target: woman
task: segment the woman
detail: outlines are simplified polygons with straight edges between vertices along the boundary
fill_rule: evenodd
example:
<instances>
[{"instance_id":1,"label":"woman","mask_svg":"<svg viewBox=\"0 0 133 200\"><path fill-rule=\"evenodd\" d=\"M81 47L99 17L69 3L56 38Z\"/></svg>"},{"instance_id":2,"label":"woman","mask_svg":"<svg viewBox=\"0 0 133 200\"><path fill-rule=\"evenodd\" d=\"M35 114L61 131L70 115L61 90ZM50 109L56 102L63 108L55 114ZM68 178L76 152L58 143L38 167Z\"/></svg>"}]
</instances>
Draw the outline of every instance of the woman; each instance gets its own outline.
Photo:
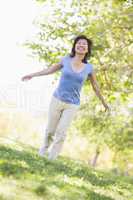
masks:
<instances>
[{"instance_id":1,"label":"woman","mask_svg":"<svg viewBox=\"0 0 133 200\"><path fill-rule=\"evenodd\" d=\"M61 74L60 81L52 97L49 108L48 122L45 133L43 146L40 149L39 153L42 157L47 151L48 155L48 159L52 160L56 159L60 152L64 141L66 136L66 131L79 108L80 102L80 92L84 82L87 79L89 79L96 94L100 99L106 111L108 109L108 105L105 103L104 99L101 94L96 80L95 74L93 70L93 66L89 63L87 63L87 59L91 54L92 41L83 35L79 35L74 41L72 49L71 54L66 56L61 59L59 63L52 65L51 67L38 72L27 75L22 78L23 81L28 80L34 77L39 76L51 74L57 71L57 70L61 70Z\"/></svg>"}]
</instances>

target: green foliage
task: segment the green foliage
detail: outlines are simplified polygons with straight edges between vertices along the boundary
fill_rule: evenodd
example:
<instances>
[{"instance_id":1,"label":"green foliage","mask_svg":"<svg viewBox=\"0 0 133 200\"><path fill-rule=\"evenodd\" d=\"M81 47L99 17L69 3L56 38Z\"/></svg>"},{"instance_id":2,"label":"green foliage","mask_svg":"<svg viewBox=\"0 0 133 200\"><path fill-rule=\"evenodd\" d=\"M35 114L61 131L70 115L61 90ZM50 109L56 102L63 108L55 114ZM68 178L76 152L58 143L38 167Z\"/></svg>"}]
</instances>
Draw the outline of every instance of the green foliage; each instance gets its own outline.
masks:
<instances>
[{"instance_id":1,"label":"green foliage","mask_svg":"<svg viewBox=\"0 0 133 200\"><path fill-rule=\"evenodd\" d=\"M27 41L26 45L32 49L32 53L41 61L45 61L49 65L56 62L64 55L70 53L73 40L78 34L86 34L93 42L93 49L92 56L89 61L93 64L97 75L97 79L103 94L107 100L112 106L113 112L108 116L96 110L97 108L98 101L90 96L93 96L90 90L89 103L86 102L82 105L81 112L78 119L77 127L80 133L86 134L91 141L96 143L101 148L103 148L104 144L108 145L115 153L120 155L122 160L129 153L126 153L130 151L129 156L133 150L132 146L133 142L133 128L132 116L133 112L127 108L129 103L133 97L132 93L133 91L133 66L132 68L133 58L132 54L133 50L133 2L129 0L112 0L108 1L102 0L61 1L51 0L41 0L44 11L36 21L39 31L36 37L36 41L30 42ZM84 91L88 96L87 92L90 87L85 83ZM124 111L122 112L123 107Z\"/></svg>"},{"instance_id":2,"label":"green foliage","mask_svg":"<svg viewBox=\"0 0 133 200\"><path fill-rule=\"evenodd\" d=\"M127 104L123 105L123 100L120 106L119 103L121 102L115 102L119 100L117 98L114 103L117 108L113 109L113 107L111 113L105 113L97 108L96 103L96 101L91 100L91 98L87 101L92 103L86 103L82 104L79 114L75 122L75 127L77 127L78 133L81 134L85 135L88 140L93 143L99 148L100 148L100 151L104 151L106 144L114 153L114 161L115 163L119 163L119 166L123 165L126 169L129 164L133 163L133 160L131 156L133 152L133 125L132 112L130 108L127 108ZM118 155L120 156L115 156Z\"/></svg>"},{"instance_id":3,"label":"green foliage","mask_svg":"<svg viewBox=\"0 0 133 200\"><path fill-rule=\"evenodd\" d=\"M27 199L40 200L44 199L47 200L62 200L66 199L73 200L77 199L78 200L119 200L117 199L126 200L132 198L133 186L132 178L128 177L114 176L114 174L109 172L105 172L93 170L86 165L78 161L71 160L66 158L60 158L55 161L49 161L44 158L39 158L36 153L36 149L32 149L28 147L16 145L6 146L0 145L0 155L1 159L0 164L0 186L3 190L0 190L0 198L8 200L10 199L29 200Z\"/></svg>"},{"instance_id":4,"label":"green foliage","mask_svg":"<svg viewBox=\"0 0 133 200\"><path fill-rule=\"evenodd\" d=\"M64 1L46 0L42 3L44 11L36 21L39 31L36 37L36 41L30 42L26 41L26 45L32 49L32 53L41 61L45 61L49 65L56 62L64 55L70 53L72 44L74 37L80 34L84 34L91 38L93 42L93 51L92 56L90 60L94 65L96 69L99 81L102 86L103 90L108 90L120 92L124 95L126 91L127 96L132 90L133 71L132 67L133 57L131 56L133 49L133 35L131 34L133 29L132 20L133 22L133 6L130 2L126 1L117 1L113 0L109 1L104 1L98 0L96 1L92 0L88 2L88 0L76 1Z\"/></svg>"}]
</instances>

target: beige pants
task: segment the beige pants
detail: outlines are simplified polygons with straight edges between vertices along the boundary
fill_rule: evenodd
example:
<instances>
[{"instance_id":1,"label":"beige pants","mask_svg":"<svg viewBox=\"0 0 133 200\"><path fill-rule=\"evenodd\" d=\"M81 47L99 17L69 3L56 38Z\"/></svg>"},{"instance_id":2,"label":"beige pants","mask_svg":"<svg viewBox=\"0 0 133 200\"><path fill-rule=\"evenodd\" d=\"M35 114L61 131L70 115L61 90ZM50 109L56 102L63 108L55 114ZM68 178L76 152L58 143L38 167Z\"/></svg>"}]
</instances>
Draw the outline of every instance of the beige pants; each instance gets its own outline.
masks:
<instances>
[{"instance_id":1,"label":"beige pants","mask_svg":"<svg viewBox=\"0 0 133 200\"><path fill-rule=\"evenodd\" d=\"M48 148L48 158L51 160L56 159L60 152L64 141L66 136L66 132L79 107L79 105L72 104L66 103L62 101L59 100L53 96L50 103L49 107L48 118L48 122L45 133L44 140L44 147L46 151Z\"/></svg>"}]
</instances>

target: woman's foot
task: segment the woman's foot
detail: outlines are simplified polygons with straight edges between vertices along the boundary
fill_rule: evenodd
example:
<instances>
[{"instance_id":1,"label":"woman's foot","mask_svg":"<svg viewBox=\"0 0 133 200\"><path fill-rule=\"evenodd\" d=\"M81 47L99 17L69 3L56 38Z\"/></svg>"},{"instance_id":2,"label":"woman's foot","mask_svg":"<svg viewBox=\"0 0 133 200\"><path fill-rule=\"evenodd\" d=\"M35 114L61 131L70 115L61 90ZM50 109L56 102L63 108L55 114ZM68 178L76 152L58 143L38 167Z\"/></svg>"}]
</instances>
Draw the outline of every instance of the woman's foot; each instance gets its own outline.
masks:
<instances>
[{"instance_id":1,"label":"woman's foot","mask_svg":"<svg viewBox=\"0 0 133 200\"><path fill-rule=\"evenodd\" d=\"M42 158L45 154L47 149L45 148L47 147L41 146L38 153Z\"/></svg>"}]
</instances>

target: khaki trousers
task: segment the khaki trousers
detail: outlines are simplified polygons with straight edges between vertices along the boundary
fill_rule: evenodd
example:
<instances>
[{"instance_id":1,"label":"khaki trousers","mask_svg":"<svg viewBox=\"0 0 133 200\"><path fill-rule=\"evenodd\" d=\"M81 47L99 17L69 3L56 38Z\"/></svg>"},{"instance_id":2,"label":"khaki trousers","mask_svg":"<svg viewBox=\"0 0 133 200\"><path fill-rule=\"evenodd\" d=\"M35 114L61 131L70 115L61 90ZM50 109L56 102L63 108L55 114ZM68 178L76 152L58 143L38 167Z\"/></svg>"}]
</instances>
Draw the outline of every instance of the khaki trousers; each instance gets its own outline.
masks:
<instances>
[{"instance_id":1,"label":"khaki trousers","mask_svg":"<svg viewBox=\"0 0 133 200\"><path fill-rule=\"evenodd\" d=\"M79 105L72 104L66 103L60 100L53 96L52 97L49 107L48 117L48 121L45 133L44 140L44 147L46 152L48 149L48 159L52 160L56 159L62 149L63 143L66 137L66 132L79 107Z\"/></svg>"}]
</instances>

